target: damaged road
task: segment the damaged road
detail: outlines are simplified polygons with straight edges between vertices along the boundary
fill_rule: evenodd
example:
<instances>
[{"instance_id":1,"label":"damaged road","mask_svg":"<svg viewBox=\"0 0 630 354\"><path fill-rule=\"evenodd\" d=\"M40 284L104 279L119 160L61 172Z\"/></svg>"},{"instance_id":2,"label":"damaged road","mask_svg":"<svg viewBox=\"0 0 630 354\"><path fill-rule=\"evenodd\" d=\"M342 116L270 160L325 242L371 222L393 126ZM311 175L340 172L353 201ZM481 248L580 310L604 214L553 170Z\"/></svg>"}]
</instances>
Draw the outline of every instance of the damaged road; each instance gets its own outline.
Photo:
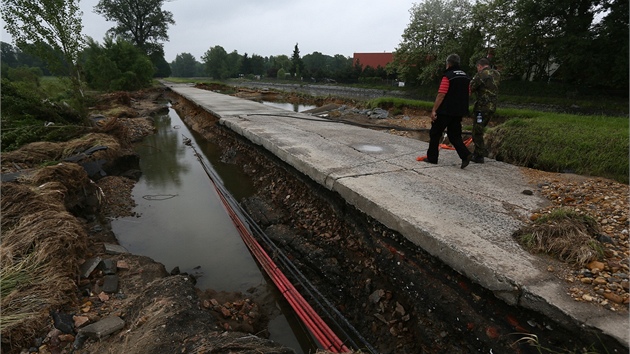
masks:
<instances>
[{"instance_id":1,"label":"damaged road","mask_svg":"<svg viewBox=\"0 0 630 354\"><path fill-rule=\"evenodd\" d=\"M530 345L535 337L535 344L549 347L566 348L588 347L598 342L596 334L583 333L577 326L569 330L538 314L508 305L490 293L451 269L399 235L343 201L338 196L287 165L265 150L255 146L217 124L217 118L190 102L176 95L169 95L174 107L191 127L219 146L228 147L230 160L252 176L256 184L257 195L241 202L270 237L288 254L298 267L344 314L353 325L381 352L413 353L422 352L464 352L479 351L508 352L535 350Z\"/></svg>"},{"instance_id":2,"label":"damaged road","mask_svg":"<svg viewBox=\"0 0 630 354\"><path fill-rule=\"evenodd\" d=\"M567 329L538 314L508 305L396 233L345 202L335 194L219 124L217 118L171 92L167 97L187 124L221 149L224 160L239 166L253 180L257 191L255 195L239 202L291 260L379 353L468 353L472 352L515 353L538 353L541 347L577 351L602 347L609 352L620 352L625 348L613 342L599 340L595 334L578 328ZM108 227L106 218L131 215L130 194L138 168L130 164L113 169L106 163L107 176L98 180L92 188L89 179L58 177L64 179L68 193L58 193L63 187L49 184L44 187L19 179L20 183L36 196L42 194L53 196L78 216L79 241L71 242L74 247L56 255L61 259L71 258L61 266L71 279L76 278L76 270L89 261L100 257L116 265L119 289L109 294L102 291L107 270L101 264L75 284L61 288L63 296L49 306L65 317L42 313L20 332L3 332L2 352L12 353L35 348L38 352L67 353L123 352L128 353L164 352L201 352L290 353L294 351L265 339L265 304L263 300L236 294L225 294L195 289L193 278L185 274L169 274L162 265L144 257L108 251L117 239ZM125 101L129 110L120 118L130 126L108 130L112 132L137 127L135 121L151 119L133 112L131 107L143 100L158 104L161 91L144 97ZM109 334L78 335L84 327L112 317L124 319L124 327ZM5 249L5 233L19 217L9 213L8 195L16 195L3 182L3 253ZM98 208L98 186L108 199ZM151 130L134 129L137 141ZM95 152L91 158L98 159L115 148ZM124 143L125 156L134 156ZM53 318L63 318L63 323L53 323ZM71 169L81 176L81 169Z\"/></svg>"}]
</instances>

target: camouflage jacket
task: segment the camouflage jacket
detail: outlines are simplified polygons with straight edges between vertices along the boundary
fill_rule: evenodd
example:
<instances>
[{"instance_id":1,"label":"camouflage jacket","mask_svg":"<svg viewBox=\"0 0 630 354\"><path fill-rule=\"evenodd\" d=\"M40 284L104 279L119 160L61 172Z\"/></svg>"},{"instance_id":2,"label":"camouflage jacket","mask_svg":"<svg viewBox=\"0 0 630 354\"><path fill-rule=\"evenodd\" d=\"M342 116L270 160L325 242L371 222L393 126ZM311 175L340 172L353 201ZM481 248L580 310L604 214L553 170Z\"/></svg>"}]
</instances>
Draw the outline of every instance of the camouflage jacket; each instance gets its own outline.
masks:
<instances>
[{"instance_id":1,"label":"camouflage jacket","mask_svg":"<svg viewBox=\"0 0 630 354\"><path fill-rule=\"evenodd\" d=\"M470 84L471 93L476 96L476 101L474 107L474 111L489 112L495 113L496 109L498 96L498 90L500 78L500 75L498 71L489 67L486 67L477 73L473 78Z\"/></svg>"}]
</instances>

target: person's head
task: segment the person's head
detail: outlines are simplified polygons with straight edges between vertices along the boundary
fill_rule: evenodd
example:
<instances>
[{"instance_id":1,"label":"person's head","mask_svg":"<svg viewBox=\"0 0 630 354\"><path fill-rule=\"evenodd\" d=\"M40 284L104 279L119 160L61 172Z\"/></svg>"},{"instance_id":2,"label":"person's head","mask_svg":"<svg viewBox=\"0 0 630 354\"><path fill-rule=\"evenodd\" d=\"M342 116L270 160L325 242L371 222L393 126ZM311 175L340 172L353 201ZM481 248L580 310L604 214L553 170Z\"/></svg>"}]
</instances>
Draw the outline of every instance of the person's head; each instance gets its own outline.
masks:
<instances>
[{"instance_id":1,"label":"person's head","mask_svg":"<svg viewBox=\"0 0 630 354\"><path fill-rule=\"evenodd\" d=\"M446 60L446 66L447 68L452 67L458 67L460 64L460 59L459 55L455 54L452 54L448 56Z\"/></svg>"},{"instance_id":2,"label":"person's head","mask_svg":"<svg viewBox=\"0 0 630 354\"><path fill-rule=\"evenodd\" d=\"M478 60L476 64L477 71L480 71L489 66L490 64L489 60L486 58L482 58Z\"/></svg>"}]
</instances>

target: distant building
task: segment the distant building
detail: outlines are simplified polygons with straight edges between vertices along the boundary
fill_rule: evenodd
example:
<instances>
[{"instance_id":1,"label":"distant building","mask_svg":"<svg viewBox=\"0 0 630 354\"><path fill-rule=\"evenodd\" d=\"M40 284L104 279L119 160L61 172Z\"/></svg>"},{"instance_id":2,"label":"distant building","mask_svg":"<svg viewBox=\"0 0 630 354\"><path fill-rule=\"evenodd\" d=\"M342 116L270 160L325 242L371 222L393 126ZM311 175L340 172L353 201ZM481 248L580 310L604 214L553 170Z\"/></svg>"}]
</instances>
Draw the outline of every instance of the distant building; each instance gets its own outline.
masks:
<instances>
[{"instance_id":1,"label":"distant building","mask_svg":"<svg viewBox=\"0 0 630 354\"><path fill-rule=\"evenodd\" d=\"M357 61L364 69L369 66L375 69L379 66L385 68L387 64L393 61L393 53L389 52L390 53L385 52L381 53L354 53L353 60L353 65L357 65Z\"/></svg>"}]
</instances>

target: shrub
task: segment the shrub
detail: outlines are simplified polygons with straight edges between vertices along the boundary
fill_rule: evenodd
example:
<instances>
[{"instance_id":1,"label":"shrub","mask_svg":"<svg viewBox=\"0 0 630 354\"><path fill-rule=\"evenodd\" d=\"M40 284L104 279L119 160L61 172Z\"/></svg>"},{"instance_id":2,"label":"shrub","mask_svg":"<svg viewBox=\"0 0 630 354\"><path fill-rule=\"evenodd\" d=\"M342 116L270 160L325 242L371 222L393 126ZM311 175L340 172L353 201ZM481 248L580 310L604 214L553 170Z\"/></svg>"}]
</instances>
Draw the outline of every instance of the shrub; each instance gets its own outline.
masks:
<instances>
[{"instance_id":1,"label":"shrub","mask_svg":"<svg viewBox=\"0 0 630 354\"><path fill-rule=\"evenodd\" d=\"M149 57L144 54L130 43L119 38L115 42L110 38L106 38L103 47L95 42L90 42L89 47L86 51L85 69L87 82L89 86L95 89L106 91L131 91L149 87L151 84L153 76L155 70Z\"/></svg>"}]
</instances>

